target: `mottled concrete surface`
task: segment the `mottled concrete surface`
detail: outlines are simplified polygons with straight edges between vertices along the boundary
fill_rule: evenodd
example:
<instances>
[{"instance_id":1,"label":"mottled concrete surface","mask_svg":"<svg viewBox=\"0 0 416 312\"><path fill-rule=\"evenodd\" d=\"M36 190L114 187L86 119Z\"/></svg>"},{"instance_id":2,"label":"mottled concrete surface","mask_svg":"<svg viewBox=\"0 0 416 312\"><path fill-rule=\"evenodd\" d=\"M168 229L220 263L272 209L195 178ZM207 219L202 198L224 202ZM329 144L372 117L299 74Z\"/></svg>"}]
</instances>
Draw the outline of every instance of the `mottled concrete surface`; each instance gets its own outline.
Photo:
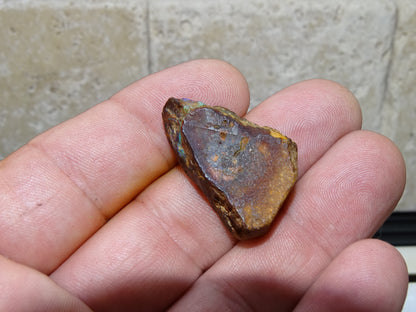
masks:
<instances>
[{"instance_id":1,"label":"mottled concrete surface","mask_svg":"<svg viewBox=\"0 0 416 312\"><path fill-rule=\"evenodd\" d=\"M158 70L191 58L206 58L213 57L227 60L242 71L251 87L252 107L276 91L301 80L313 78L324 78L334 80L344 85L357 95L363 106L365 128L380 129L380 118L372 118L381 111L396 16L394 3L390 1L371 0L367 1L353 0L341 5L339 1L328 0L314 1L295 1L287 0L279 1L249 0L242 5L240 0L220 1L195 0L184 6L178 6L176 0L157 0L149 2L152 70Z\"/></svg>"},{"instance_id":2,"label":"mottled concrete surface","mask_svg":"<svg viewBox=\"0 0 416 312\"><path fill-rule=\"evenodd\" d=\"M254 0L245 1L235 0L224 1L180 0L98 0L83 2L64 0L0 0L0 147L0 158L4 157L42 131L85 110L108 97L131 82L148 74L178 63L196 58L217 58L226 60L238 68L246 77L251 88L251 108L280 89L298 81L311 78L324 78L334 80L348 87L357 97L362 105L365 128L381 132L394 140L404 154L408 168L408 187L398 209L416 209L416 149L415 132L416 106L414 102L416 77L416 3L411 0L294 1Z\"/></svg>"},{"instance_id":3,"label":"mottled concrete surface","mask_svg":"<svg viewBox=\"0 0 416 312\"><path fill-rule=\"evenodd\" d=\"M145 6L135 8L125 5L109 7L99 3L85 8L81 3L52 5L52 2L36 6L36 1L32 1L31 6L15 7L11 4L6 8L0 9L0 130L0 156L4 157L39 133L83 111L110 96L129 83L148 73L148 68Z\"/></svg>"},{"instance_id":4,"label":"mottled concrete surface","mask_svg":"<svg viewBox=\"0 0 416 312\"><path fill-rule=\"evenodd\" d=\"M412 0L396 0L399 8L397 28L395 33L393 54L386 91L386 99L383 111L382 133L390 138L397 144L404 156L407 168L407 183L404 195L399 205L398 209L411 209L416 210L416 1Z\"/></svg>"}]
</instances>

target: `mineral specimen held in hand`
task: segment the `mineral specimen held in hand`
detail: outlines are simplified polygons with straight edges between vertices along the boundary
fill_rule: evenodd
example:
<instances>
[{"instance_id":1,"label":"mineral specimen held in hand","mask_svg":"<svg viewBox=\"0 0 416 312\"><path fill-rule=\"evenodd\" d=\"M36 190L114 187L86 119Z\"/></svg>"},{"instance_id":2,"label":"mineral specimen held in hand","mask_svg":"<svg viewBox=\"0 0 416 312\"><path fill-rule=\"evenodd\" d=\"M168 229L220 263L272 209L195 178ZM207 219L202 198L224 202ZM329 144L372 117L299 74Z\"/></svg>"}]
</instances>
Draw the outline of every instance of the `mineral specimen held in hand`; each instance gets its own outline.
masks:
<instances>
[{"instance_id":1,"label":"mineral specimen held in hand","mask_svg":"<svg viewBox=\"0 0 416 312\"><path fill-rule=\"evenodd\" d=\"M274 129L267 127L262 127L239 117L231 111L221 107L211 107L204 104L187 99L180 99L170 98L164 107L162 116L167 137L178 158L179 162L189 177L195 182L205 195L225 225L236 238L241 240L259 237L267 232L277 213L294 185L297 178L297 147L295 143Z\"/></svg>"}]
</instances>

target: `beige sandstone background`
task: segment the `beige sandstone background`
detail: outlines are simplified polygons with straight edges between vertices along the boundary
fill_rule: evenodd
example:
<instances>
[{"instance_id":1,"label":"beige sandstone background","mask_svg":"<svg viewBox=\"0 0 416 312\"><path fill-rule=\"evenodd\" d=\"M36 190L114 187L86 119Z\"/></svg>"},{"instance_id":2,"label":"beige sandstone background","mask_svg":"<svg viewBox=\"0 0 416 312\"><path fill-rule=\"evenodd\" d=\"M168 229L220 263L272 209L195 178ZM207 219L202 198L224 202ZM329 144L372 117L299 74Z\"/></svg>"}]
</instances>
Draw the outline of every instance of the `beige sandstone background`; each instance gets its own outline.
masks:
<instances>
[{"instance_id":1,"label":"beige sandstone background","mask_svg":"<svg viewBox=\"0 0 416 312\"><path fill-rule=\"evenodd\" d=\"M399 205L398 210L416 210L416 0L322 0L318 1L266 0L133 0L121 1L111 0L79 1L57 0L0 0L0 159L5 157L42 131L76 115L108 97L128 84L148 74L193 58L222 58L240 69L251 87L252 107L276 91L298 81L311 78L324 78L334 80L348 87L360 101L363 110L364 128L380 132L395 141L405 156L408 178L405 194Z\"/></svg>"}]
</instances>

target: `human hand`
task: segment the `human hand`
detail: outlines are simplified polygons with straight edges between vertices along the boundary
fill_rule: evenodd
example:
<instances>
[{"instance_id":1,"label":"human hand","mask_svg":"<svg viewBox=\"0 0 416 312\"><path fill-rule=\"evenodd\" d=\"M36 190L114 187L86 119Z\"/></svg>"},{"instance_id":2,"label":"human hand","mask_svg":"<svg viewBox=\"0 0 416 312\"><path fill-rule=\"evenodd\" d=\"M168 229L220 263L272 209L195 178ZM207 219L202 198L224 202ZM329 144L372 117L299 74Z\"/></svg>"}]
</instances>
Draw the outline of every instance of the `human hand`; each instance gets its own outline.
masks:
<instances>
[{"instance_id":1,"label":"human hand","mask_svg":"<svg viewBox=\"0 0 416 312\"><path fill-rule=\"evenodd\" d=\"M179 65L140 80L83 114L48 131L0 162L0 263L1 311L125 311L156 311L170 308L179 311L400 311L407 289L407 271L403 259L393 247L381 241L369 239L392 211L400 197L405 183L404 163L400 153L391 141L376 133L361 130L361 115L358 103L347 90L335 83L322 80L312 80L293 85L275 94L247 114L246 119L275 128L295 141L298 146L298 181L268 234L256 240L237 242L226 230L211 207L178 166L164 133L161 115L162 108L169 97L190 98L211 105L224 106L244 116L250 101L247 84L240 74L228 64L211 60L200 60Z\"/></svg>"}]
</instances>

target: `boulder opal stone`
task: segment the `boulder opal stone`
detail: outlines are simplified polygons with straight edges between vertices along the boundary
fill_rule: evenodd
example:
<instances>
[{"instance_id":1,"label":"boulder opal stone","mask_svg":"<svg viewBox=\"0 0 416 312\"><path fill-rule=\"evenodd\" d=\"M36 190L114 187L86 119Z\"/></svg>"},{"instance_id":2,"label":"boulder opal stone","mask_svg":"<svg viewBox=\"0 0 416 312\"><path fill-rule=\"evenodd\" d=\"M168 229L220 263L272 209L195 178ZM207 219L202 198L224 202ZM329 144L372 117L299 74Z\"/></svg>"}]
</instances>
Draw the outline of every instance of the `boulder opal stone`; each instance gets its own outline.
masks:
<instances>
[{"instance_id":1,"label":"boulder opal stone","mask_svg":"<svg viewBox=\"0 0 416 312\"><path fill-rule=\"evenodd\" d=\"M276 215L297 180L297 146L293 141L272 128L260 126L239 117L231 111L221 107L211 107L204 104L187 99L180 99L170 98L165 105L162 114L166 134L176 154L180 164L186 173L196 184L200 188L227 228L236 238L241 240L259 237L267 232Z\"/></svg>"}]
</instances>

